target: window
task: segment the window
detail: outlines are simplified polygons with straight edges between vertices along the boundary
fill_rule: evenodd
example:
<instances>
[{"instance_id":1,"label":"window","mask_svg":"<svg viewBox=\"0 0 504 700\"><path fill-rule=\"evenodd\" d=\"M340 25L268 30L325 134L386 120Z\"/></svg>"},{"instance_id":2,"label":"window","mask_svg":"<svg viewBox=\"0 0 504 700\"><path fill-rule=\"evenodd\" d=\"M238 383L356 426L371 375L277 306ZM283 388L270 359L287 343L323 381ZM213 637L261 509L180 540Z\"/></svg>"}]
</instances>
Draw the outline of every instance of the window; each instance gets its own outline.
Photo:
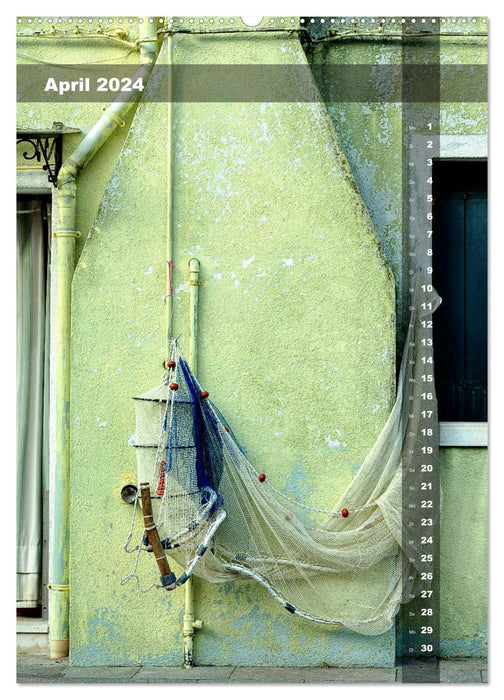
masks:
<instances>
[{"instance_id":1,"label":"window","mask_svg":"<svg viewBox=\"0 0 504 700\"><path fill-rule=\"evenodd\" d=\"M434 354L439 416L440 421L472 423L487 421L487 161L475 160L439 160L434 163L434 189L433 284L443 301L434 316Z\"/></svg>"},{"instance_id":2,"label":"window","mask_svg":"<svg viewBox=\"0 0 504 700\"><path fill-rule=\"evenodd\" d=\"M17 454L17 600L18 615L25 617L46 617L45 567L47 563L45 555L45 523L43 514L48 484L48 422L49 314L49 239L51 204L48 196L38 194L28 195L19 194L17 200Z\"/></svg>"}]
</instances>

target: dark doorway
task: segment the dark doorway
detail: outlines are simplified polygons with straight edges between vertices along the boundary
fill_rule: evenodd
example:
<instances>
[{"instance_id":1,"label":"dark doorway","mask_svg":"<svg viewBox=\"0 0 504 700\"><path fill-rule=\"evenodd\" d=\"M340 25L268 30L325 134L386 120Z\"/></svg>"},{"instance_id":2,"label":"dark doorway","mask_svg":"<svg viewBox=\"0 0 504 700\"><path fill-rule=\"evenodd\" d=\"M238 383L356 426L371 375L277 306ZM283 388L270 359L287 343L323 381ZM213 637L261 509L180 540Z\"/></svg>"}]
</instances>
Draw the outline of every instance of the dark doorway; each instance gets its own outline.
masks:
<instances>
[{"instance_id":1,"label":"dark doorway","mask_svg":"<svg viewBox=\"0 0 504 700\"><path fill-rule=\"evenodd\" d=\"M433 239L433 284L443 301L434 316L434 349L436 388L440 421L487 422L487 161L465 160L461 161L435 161L433 175L434 216Z\"/></svg>"},{"instance_id":2,"label":"dark doorway","mask_svg":"<svg viewBox=\"0 0 504 700\"><path fill-rule=\"evenodd\" d=\"M49 316L51 203L49 196L35 194L17 196L17 256L16 271L17 293L17 541L17 616L45 618L47 613L46 574L47 559L45 549L47 520L44 516L48 494Z\"/></svg>"}]
</instances>

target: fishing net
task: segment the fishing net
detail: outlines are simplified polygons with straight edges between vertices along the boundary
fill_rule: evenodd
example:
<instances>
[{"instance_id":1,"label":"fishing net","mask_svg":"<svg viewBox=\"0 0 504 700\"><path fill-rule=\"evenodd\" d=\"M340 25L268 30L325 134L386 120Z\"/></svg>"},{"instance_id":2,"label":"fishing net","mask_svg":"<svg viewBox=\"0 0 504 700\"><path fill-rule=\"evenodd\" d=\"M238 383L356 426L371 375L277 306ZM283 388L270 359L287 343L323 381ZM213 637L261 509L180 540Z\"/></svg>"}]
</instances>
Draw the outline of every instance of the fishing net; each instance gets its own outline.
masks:
<instances>
[{"instance_id":1,"label":"fishing net","mask_svg":"<svg viewBox=\"0 0 504 700\"><path fill-rule=\"evenodd\" d=\"M227 422L198 383L177 343L172 341L170 361L162 385L136 398L136 441L139 481L150 483L156 506L156 522L164 550L186 568L173 587L183 584L192 573L213 583L240 578L252 578L261 583L287 610L307 619L328 624L341 624L358 633L377 635L390 628L401 603L410 599L418 578L415 566L419 559L416 544L404 534L402 513L404 462L418 447L418 425L421 408L421 363L416 360L422 323L441 303L434 291L428 292L419 275L411 308L410 323L401 364L395 404L380 434L352 481L330 511L309 507L281 493L249 462ZM149 548L145 536L138 546L128 550L133 524L126 543L126 550L139 552ZM420 469L407 482L414 488L420 487ZM137 575L136 568L123 582Z\"/></svg>"}]
</instances>

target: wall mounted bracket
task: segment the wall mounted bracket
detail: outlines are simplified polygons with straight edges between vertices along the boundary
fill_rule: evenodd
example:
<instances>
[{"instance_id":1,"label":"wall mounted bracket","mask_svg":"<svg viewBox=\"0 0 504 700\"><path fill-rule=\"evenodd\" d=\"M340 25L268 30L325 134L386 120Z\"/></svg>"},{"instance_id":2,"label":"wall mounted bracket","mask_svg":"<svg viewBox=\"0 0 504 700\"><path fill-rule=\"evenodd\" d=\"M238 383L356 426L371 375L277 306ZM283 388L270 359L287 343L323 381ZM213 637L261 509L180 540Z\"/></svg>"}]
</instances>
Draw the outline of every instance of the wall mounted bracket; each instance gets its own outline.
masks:
<instances>
[{"instance_id":1,"label":"wall mounted bracket","mask_svg":"<svg viewBox=\"0 0 504 700\"><path fill-rule=\"evenodd\" d=\"M17 129L17 146L23 144L26 150L21 149L21 155L24 161L33 161L38 164L42 163L42 169L47 171L49 182L57 188L57 178L62 162L62 135L66 133L79 133L79 129L64 126L61 122L54 122L51 128L44 130L39 130L20 128Z\"/></svg>"}]
</instances>

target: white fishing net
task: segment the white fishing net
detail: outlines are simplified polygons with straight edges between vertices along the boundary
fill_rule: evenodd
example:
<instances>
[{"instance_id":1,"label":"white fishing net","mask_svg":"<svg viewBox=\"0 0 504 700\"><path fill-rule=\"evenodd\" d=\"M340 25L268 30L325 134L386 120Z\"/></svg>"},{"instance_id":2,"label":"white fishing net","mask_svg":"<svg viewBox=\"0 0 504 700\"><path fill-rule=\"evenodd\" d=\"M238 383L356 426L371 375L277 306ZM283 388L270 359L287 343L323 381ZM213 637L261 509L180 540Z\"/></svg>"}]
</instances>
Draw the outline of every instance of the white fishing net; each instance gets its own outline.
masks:
<instances>
[{"instance_id":1,"label":"white fishing net","mask_svg":"<svg viewBox=\"0 0 504 700\"><path fill-rule=\"evenodd\" d=\"M417 541L407 537L403 514L404 479L409 490L419 488L422 477L420 469L405 469L403 464L411 465L422 443L418 428L422 407L420 376L426 371L416 356L423 349L418 340L425 332L421 322L437 309L440 299L418 274L394 406L378 438L347 489L338 497L331 511L319 510L299 503L277 491L246 458L227 422L198 384L177 344L173 342L169 368L161 386L136 399L136 436L139 482L149 482L158 504L157 525L165 550L186 568L175 584L183 584L191 573L215 583L248 576L260 582L289 611L313 621L343 625L358 633L376 635L390 629L401 602L406 602L415 590L418 560ZM136 552L147 549L145 540L133 549L127 549L134 530L133 524L125 549ZM420 513L408 514L409 525Z\"/></svg>"}]
</instances>

